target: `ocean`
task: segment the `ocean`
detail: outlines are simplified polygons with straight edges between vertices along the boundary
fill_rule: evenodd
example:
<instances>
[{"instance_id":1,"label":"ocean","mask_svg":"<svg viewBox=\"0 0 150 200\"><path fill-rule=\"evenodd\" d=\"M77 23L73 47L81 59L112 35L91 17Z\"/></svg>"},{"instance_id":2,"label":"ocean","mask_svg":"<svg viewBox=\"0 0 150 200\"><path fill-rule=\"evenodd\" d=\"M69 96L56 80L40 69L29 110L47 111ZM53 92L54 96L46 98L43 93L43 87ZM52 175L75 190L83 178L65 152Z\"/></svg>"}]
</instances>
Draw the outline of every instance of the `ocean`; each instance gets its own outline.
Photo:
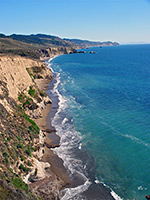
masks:
<instances>
[{"instance_id":1,"label":"ocean","mask_svg":"<svg viewBox=\"0 0 150 200\"><path fill-rule=\"evenodd\" d=\"M59 98L59 107L52 121L52 125L56 127L57 133L60 137L60 147L54 150L64 161L64 165L70 172L70 177L71 187L64 190L62 200L73 199L77 199L108 200L112 198L108 195L107 197L107 190L115 199L144 200L146 195L150 195L150 45L119 45L121 46L104 47L102 48L96 47L85 49L88 53L73 54L58 56L49 63L49 67L52 68L55 78L55 85L51 92L52 98ZM90 51L96 51L91 55Z\"/></svg>"}]
</instances>

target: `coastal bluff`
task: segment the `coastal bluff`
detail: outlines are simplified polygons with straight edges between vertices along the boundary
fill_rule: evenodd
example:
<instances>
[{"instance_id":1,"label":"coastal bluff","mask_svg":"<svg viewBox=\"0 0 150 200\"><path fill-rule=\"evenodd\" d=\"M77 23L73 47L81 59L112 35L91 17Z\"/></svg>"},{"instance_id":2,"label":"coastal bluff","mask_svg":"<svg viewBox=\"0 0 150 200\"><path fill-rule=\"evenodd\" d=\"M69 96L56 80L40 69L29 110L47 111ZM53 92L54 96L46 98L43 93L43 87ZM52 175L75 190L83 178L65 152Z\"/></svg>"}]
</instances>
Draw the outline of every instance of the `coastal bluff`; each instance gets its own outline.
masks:
<instances>
[{"instance_id":1,"label":"coastal bluff","mask_svg":"<svg viewBox=\"0 0 150 200\"><path fill-rule=\"evenodd\" d=\"M44 85L53 80L53 74L47 66L44 61L27 58L16 55L0 55L0 199L7 199L11 200L16 199L24 200L59 199L58 193L67 183L67 181L63 180L57 175L51 171L51 165L46 159L42 161L45 149L45 144L46 132L40 129L36 120L43 117L43 110L52 103L48 96L42 89Z\"/></svg>"},{"instance_id":2,"label":"coastal bluff","mask_svg":"<svg viewBox=\"0 0 150 200\"><path fill-rule=\"evenodd\" d=\"M33 83L32 79L28 73L26 69L34 66L38 66L38 67L42 64L38 62L33 60L17 56L1 56L0 59L0 72L1 70L0 76L0 80L2 81L6 81L9 94L9 97L11 97L16 100L17 100L18 96L19 93L33 85Z\"/></svg>"}]
</instances>

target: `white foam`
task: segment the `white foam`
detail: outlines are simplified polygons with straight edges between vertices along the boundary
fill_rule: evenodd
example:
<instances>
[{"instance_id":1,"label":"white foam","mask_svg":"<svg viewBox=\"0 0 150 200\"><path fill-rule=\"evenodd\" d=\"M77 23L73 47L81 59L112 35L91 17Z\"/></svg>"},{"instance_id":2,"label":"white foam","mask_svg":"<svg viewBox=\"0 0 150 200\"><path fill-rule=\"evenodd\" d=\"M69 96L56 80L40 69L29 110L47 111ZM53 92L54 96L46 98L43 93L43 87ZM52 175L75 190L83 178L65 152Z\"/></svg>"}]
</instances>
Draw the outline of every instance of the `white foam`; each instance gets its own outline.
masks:
<instances>
[{"instance_id":1,"label":"white foam","mask_svg":"<svg viewBox=\"0 0 150 200\"><path fill-rule=\"evenodd\" d=\"M59 93L57 89L58 86L60 82L60 73L55 73L56 75L56 83L54 85L52 92L59 94Z\"/></svg>"},{"instance_id":2,"label":"white foam","mask_svg":"<svg viewBox=\"0 0 150 200\"><path fill-rule=\"evenodd\" d=\"M91 184L91 181L90 183L88 179L84 184L74 188L67 188L64 190L65 194L61 199L62 200L68 200L72 198L78 194L83 192L86 191Z\"/></svg>"},{"instance_id":3,"label":"white foam","mask_svg":"<svg viewBox=\"0 0 150 200\"><path fill-rule=\"evenodd\" d=\"M138 190L143 190L141 191L146 190L148 189L146 188L142 188L144 187L140 186L139 185Z\"/></svg>"},{"instance_id":4,"label":"white foam","mask_svg":"<svg viewBox=\"0 0 150 200\"><path fill-rule=\"evenodd\" d=\"M118 196L114 191L111 191L111 195L116 199L114 200L124 200Z\"/></svg>"},{"instance_id":5,"label":"white foam","mask_svg":"<svg viewBox=\"0 0 150 200\"><path fill-rule=\"evenodd\" d=\"M72 151L75 147L80 149L82 145L80 142L81 137L79 132L75 131L75 130L72 125L72 124L66 122L70 121L67 118L68 117L63 118L61 117L61 113L63 113L67 107L67 102L65 98L59 93L58 88L59 84L61 84L60 81L60 73L53 72L56 76L56 83L55 83L52 91L52 95L53 94L58 96L59 101L58 105L59 105L58 109L52 121L52 124L55 128L57 132L56 132L60 137L60 147L56 148L53 150L64 162L64 166L69 170L71 174L79 174L82 179L84 180L84 184L74 188L67 188L62 192L65 192L64 197L63 195L62 200L66 200L71 198L80 193L88 189L88 188L91 183L88 179L83 173L82 171L84 168L84 166L81 160L73 158ZM72 97L71 101L75 101L75 97ZM64 125L65 123L65 128L64 130L64 126L59 125L61 124ZM74 121L72 120L71 120L72 123ZM62 84L61 87L63 86Z\"/></svg>"},{"instance_id":6,"label":"white foam","mask_svg":"<svg viewBox=\"0 0 150 200\"><path fill-rule=\"evenodd\" d=\"M51 61L55 58L59 56L60 55L55 55L57 56L54 56L47 61L46 62L46 63L48 67L52 72L53 74L54 72L54 71L51 66L52 66L52 62Z\"/></svg>"},{"instance_id":7,"label":"white foam","mask_svg":"<svg viewBox=\"0 0 150 200\"><path fill-rule=\"evenodd\" d=\"M124 200L116 194L111 188L104 183L99 181L97 178L97 176L94 182L97 184L99 184L99 183L104 185L106 187L110 189L112 191L110 192L112 196L113 196L115 200Z\"/></svg>"},{"instance_id":8,"label":"white foam","mask_svg":"<svg viewBox=\"0 0 150 200\"><path fill-rule=\"evenodd\" d=\"M53 74L54 72L52 68L50 63L48 66L48 67L51 71Z\"/></svg>"},{"instance_id":9,"label":"white foam","mask_svg":"<svg viewBox=\"0 0 150 200\"><path fill-rule=\"evenodd\" d=\"M78 148L81 150L82 147L82 143L80 143Z\"/></svg>"},{"instance_id":10,"label":"white foam","mask_svg":"<svg viewBox=\"0 0 150 200\"><path fill-rule=\"evenodd\" d=\"M100 182L97 178L94 182L97 184L101 183Z\"/></svg>"},{"instance_id":11,"label":"white foam","mask_svg":"<svg viewBox=\"0 0 150 200\"><path fill-rule=\"evenodd\" d=\"M54 56L48 60L48 64L49 63L55 58L59 56L60 55L56 55Z\"/></svg>"},{"instance_id":12,"label":"white foam","mask_svg":"<svg viewBox=\"0 0 150 200\"><path fill-rule=\"evenodd\" d=\"M62 120L62 125L63 125L69 120L66 118L64 118L63 122Z\"/></svg>"}]
</instances>

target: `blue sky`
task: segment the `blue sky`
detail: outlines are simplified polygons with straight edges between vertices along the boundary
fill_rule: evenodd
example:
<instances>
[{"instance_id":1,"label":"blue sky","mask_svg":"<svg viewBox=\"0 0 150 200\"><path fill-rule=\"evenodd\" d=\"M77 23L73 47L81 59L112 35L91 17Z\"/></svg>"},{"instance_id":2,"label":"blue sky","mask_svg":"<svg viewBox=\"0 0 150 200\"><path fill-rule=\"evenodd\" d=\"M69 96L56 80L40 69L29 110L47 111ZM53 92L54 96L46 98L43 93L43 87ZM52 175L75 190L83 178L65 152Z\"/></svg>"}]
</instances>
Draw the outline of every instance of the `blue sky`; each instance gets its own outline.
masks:
<instances>
[{"instance_id":1,"label":"blue sky","mask_svg":"<svg viewBox=\"0 0 150 200\"><path fill-rule=\"evenodd\" d=\"M75 38L86 39L96 41L117 41L121 43L136 42L143 42L150 43L150 0L0 0L0 32L7 34L18 33L22 34L39 33L44 33L59 36L63 38Z\"/></svg>"}]
</instances>

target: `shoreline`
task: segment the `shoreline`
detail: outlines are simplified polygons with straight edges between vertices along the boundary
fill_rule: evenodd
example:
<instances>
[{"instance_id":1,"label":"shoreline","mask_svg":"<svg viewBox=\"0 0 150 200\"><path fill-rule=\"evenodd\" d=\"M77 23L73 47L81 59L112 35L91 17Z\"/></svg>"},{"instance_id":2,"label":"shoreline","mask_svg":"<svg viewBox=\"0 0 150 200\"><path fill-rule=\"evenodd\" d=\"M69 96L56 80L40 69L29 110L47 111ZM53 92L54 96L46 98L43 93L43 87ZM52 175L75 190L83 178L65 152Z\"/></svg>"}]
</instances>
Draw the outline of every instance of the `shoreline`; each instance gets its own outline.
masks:
<instances>
[{"instance_id":1,"label":"shoreline","mask_svg":"<svg viewBox=\"0 0 150 200\"><path fill-rule=\"evenodd\" d=\"M44 134L44 142L43 146L44 152L42 157L40 161L45 163L49 163L50 167L46 171L46 176L49 178L45 178L34 183L30 183L31 188L36 190L36 193L41 193L41 190L46 196L47 190L49 190L51 194L47 194L48 199L49 198L58 198L59 200L59 195L58 191L60 191L64 188L69 184L69 178L68 173L66 169L63 164L63 160L60 158L58 156L53 150L55 147L59 147L60 139L60 138L56 133L56 129L52 126L51 121L57 111L58 107L58 102L54 102L53 100L51 104L47 104L45 107L42 111L42 117L37 119L35 119L35 121L40 129ZM45 80L36 81L36 83L41 90L45 91L50 99L51 100L51 98L48 93L54 86L54 79L51 81L45 79ZM49 59L48 61L53 59L59 55L56 55ZM56 183L57 184L53 186L53 178ZM48 186L48 182L51 182L50 186Z\"/></svg>"},{"instance_id":2,"label":"shoreline","mask_svg":"<svg viewBox=\"0 0 150 200\"><path fill-rule=\"evenodd\" d=\"M59 107L59 102L61 101L55 97L52 101L52 105L47 105L43 112L43 117L37 123L42 130L42 131L46 132L45 143L44 141L45 146L44 151L45 149L44 155L41 161L50 163L52 173L63 180L64 182L63 187L59 190L60 196L64 189L74 188L82 185L83 183L83 179L82 181L80 177L74 177L71 182L67 169L65 168L63 159L59 157L55 152L54 154L53 148L61 146L60 145L60 136L57 135L55 127L53 127L51 122L55 115ZM94 199L93 198L90 193L94 193L98 191L98 193L102 200L106 199L112 200L116 199L119 200L119 197L108 187L101 183L98 183L94 182L90 185L89 185L88 189L80 193L85 197L89 197L90 199ZM42 83L45 85L43 85L47 93L51 100L50 94L55 85L55 79L52 79L54 80L48 83ZM46 62L48 68L48 62L60 55L58 55L51 58L49 59L47 63ZM95 198L99 197L96 194ZM62 198L63 200L63 195Z\"/></svg>"}]
</instances>

